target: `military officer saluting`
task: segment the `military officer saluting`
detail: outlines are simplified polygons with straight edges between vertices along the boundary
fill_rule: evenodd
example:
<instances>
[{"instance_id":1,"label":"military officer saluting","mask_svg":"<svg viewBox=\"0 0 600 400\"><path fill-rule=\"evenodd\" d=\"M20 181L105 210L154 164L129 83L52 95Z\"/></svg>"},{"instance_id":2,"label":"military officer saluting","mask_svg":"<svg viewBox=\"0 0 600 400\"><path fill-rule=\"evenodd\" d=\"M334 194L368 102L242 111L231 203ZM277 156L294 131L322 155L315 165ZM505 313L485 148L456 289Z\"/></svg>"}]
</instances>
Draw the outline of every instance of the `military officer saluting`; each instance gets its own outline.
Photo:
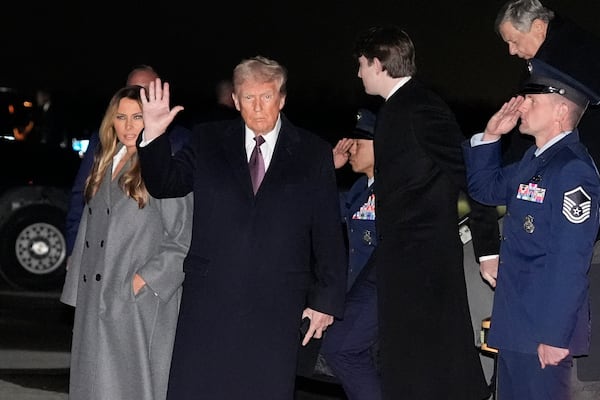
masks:
<instances>
[{"instance_id":1,"label":"military officer saluting","mask_svg":"<svg viewBox=\"0 0 600 400\"><path fill-rule=\"evenodd\" d=\"M337 169L349 161L353 171L364 175L357 179L349 191L340 195L341 214L347 230L348 248L348 288L343 319L338 320L328 328L327 334L323 339L320 351L332 371L341 383L349 399L381 399L380 378L370 349L377 340L378 333L377 316L377 295L374 268L364 268L377 244L374 175L374 151L373 144L376 116L368 109L359 109L356 125L350 137L341 139L333 149L334 163Z\"/></svg>"},{"instance_id":2,"label":"military officer saluting","mask_svg":"<svg viewBox=\"0 0 600 400\"><path fill-rule=\"evenodd\" d=\"M475 135L463 145L467 170L470 195L476 200L489 205L506 205L507 211L503 222L500 264L496 276L484 276L491 284L496 286L488 345L499 349L497 369L498 397L502 399L569 399L571 370L574 356L587 354L589 343L589 315L588 276L594 244L599 227L600 178L593 160L580 140L576 126L590 101L596 101L595 94L577 80L535 59L531 63L531 76L518 95L510 99L489 121L484 132ZM500 137L515 127L520 119L520 133L533 136L535 143L518 162L502 168Z\"/></svg>"},{"instance_id":3,"label":"military officer saluting","mask_svg":"<svg viewBox=\"0 0 600 400\"><path fill-rule=\"evenodd\" d=\"M349 138L344 138L340 140L334 149L334 162L336 169L350 162L353 172L364 174L355 181L349 191L340 194L341 216L346 227L349 248L348 285L349 290L367 262L377 243L375 227L375 210L373 136L376 117L369 109L358 109L356 125Z\"/></svg>"}]
</instances>

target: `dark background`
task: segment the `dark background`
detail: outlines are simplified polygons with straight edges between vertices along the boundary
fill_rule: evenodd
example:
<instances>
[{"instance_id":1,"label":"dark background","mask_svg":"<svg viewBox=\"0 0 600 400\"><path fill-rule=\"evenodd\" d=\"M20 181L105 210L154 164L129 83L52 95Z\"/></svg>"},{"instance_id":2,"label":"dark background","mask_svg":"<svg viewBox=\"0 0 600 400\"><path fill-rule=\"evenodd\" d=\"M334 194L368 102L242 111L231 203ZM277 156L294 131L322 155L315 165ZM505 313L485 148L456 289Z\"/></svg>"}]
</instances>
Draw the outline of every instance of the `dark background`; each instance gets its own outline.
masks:
<instances>
[{"instance_id":1,"label":"dark background","mask_svg":"<svg viewBox=\"0 0 600 400\"><path fill-rule=\"evenodd\" d=\"M494 19L504 0L406 1L393 0L327 1L198 2L170 0L153 9L149 1L118 1L64 3L59 1L39 3L20 1L2 5L0 84L31 92L40 87L50 88L65 107L73 131L95 129L111 95L124 84L128 71L136 64L144 63L153 65L172 88L172 101L187 108L178 118L188 120L213 101L215 82L230 75L233 68L241 59L259 54L277 59L289 69L288 97L285 112L297 124L331 137L339 136L354 123L355 109L363 105L376 106L381 99L365 95L352 54L352 45L357 32L372 25L392 23L402 26L415 42L419 78L427 82L443 96L455 110L466 132L481 128L492 112L514 92L525 62L508 54L506 46L493 30ZM545 0L544 4L599 35L600 2L596 0Z\"/></svg>"}]
</instances>

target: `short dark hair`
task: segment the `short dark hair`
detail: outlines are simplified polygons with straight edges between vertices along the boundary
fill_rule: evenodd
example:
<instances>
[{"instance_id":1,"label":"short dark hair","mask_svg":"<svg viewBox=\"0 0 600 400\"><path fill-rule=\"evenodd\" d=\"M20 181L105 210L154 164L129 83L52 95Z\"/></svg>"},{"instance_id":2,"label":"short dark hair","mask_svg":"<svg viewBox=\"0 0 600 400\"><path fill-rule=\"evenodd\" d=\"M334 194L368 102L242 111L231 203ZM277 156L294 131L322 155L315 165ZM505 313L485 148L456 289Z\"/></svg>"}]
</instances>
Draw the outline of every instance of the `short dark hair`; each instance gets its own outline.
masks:
<instances>
[{"instance_id":1,"label":"short dark hair","mask_svg":"<svg viewBox=\"0 0 600 400\"><path fill-rule=\"evenodd\" d=\"M356 39L354 49L354 56L357 58L363 56L369 60L370 64L375 57L379 59L384 70L386 70L391 77L396 78L414 75L417 70L415 60L415 50L413 42L407 33L399 27L392 25L386 26L378 26L369 28L361 32Z\"/></svg>"}]
</instances>

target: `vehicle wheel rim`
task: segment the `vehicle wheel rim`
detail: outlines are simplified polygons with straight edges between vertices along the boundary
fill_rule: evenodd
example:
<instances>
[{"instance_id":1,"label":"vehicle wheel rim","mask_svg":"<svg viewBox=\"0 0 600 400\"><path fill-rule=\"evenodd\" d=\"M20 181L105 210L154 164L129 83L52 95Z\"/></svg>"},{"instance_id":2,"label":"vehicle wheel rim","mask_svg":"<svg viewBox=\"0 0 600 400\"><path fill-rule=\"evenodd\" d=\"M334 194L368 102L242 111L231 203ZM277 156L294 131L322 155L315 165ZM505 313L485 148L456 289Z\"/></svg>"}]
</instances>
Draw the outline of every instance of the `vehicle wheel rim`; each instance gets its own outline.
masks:
<instances>
[{"instance_id":1,"label":"vehicle wheel rim","mask_svg":"<svg viewBox=\"0 0 600 400\"><path fill-rule=\"evenodd\" d=\"M20 232L16 239L15 248L15 254L19 264L27 271L32 274L41 275L51 273L61 266L65 259L66 255L66 244L63 234L55 226L44 223L36 223L28 226Z\"/></svg>"}]
</instances>

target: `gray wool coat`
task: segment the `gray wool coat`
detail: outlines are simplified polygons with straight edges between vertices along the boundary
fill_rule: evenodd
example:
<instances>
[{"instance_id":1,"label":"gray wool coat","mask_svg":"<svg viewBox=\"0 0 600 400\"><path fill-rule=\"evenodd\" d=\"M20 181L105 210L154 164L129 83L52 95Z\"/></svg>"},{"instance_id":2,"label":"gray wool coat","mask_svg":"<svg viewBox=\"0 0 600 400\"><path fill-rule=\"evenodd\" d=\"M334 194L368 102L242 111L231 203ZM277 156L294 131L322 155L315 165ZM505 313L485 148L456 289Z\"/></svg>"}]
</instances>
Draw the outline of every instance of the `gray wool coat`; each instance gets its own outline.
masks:
<instances>
[{"instance_id":1,"label":"gray wool coat","mask_svg":"<svg viewBox=\"0 0 600 400\"><path fill-rule=\"evenodd\" d=\"M139 209L136 201L125 196L115 180L111 182L109 171L98 192L85 207L72 256L70 260L61 299L65 303L76 307L72 341L69 396L71 400L165 400L183 279L183 262L190 244L193 205L191 195L183 198L159 200L151 197L146 207ZM133 295L132 282L135 273L140 274L147 284L137 295Z\"/></svg>"}]
</instances>

